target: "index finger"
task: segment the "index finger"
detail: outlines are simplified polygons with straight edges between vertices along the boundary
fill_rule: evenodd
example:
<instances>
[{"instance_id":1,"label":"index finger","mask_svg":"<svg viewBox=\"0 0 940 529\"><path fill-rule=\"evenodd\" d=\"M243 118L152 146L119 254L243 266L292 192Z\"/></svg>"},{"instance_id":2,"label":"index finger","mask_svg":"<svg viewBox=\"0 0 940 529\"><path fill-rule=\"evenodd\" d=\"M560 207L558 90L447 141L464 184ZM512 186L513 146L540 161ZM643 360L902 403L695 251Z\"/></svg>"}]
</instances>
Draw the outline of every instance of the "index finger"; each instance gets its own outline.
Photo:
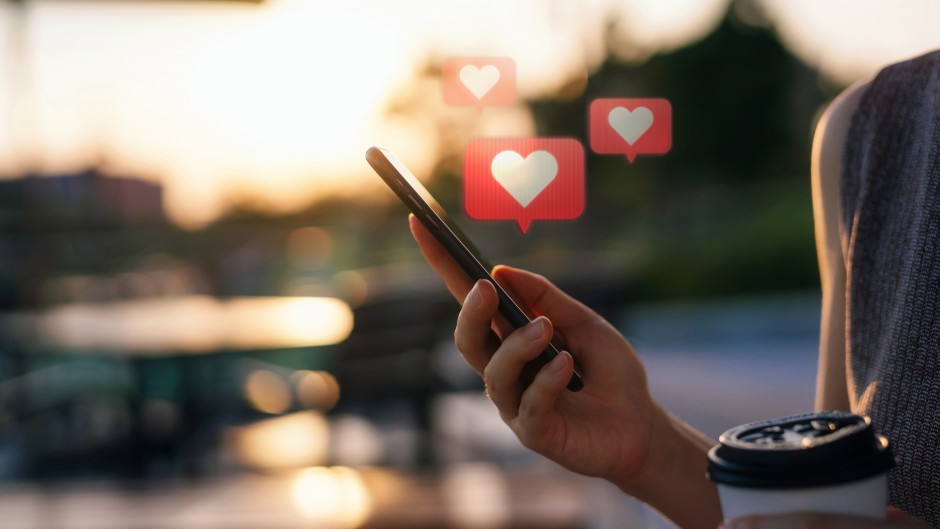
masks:
<instances>
[{"instance_id":1,"label":"index finger","mask_svg":"<svg viewBox=\"0 0 940 529\"><path fill-rule=\"evenodd\" d=\"M471 279L436 239L413 214L409 214L409 226L422 254L426 260L444 281L448 289L455 299L462 305L467 295L474 283ZM499 313L493 320L493 330L502 338L511 333L513 329Z\"/></svg>"},{"instance_id":2,"label":"index finger","mask_svg":"<svg viewBox=\"0 0 940 529\"><path fill-rule=\"evenodd\" d=\"M409 214L409 226L422 254L426 260L444 281L448 289L457 301L462 304L472 286L473 282L435 238L421 223L413 214Z\"/></svg>"}]
</instances>

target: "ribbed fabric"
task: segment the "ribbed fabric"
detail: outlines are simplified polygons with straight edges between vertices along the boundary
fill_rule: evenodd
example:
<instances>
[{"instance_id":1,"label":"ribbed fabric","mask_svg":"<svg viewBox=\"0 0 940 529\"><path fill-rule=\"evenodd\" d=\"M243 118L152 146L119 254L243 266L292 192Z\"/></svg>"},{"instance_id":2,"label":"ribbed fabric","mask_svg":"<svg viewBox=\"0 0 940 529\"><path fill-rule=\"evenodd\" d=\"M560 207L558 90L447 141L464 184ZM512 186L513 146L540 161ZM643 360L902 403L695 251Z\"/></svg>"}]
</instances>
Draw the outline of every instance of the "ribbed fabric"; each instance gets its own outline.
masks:
<instances>
[{"instance_id":1,"label":"ribbed fabric","mask_svg":"<svg viewBox=\"0 0 940 529\"><path fill-rule=\"evenodd\" d=\"M889 474L889 503L923 519L935 527L940 526L940 244L940 50L884 69L864 93L850 125L845 145L841 181L844 222L843 245L847 275L847 353L848 386L854 412L871 415L875 426L893 442L899 465Z\"/></svg>"}]
</instances>

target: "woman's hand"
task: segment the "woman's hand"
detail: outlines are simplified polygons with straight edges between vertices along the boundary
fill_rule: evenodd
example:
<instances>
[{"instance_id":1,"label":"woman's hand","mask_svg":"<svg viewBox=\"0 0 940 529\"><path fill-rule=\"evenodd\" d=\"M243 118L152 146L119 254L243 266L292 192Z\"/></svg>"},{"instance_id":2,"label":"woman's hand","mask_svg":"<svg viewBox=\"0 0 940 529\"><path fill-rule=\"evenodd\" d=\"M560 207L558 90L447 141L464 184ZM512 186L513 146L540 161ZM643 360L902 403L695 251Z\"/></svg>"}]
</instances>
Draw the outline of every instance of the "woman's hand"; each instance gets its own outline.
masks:
<instances>
[{"instance_id":1,"label":"woman's hand","mask_svg":"<svg viewBox=\"0 0 940 529\"><path fill-rule=\"evenodd\" d=\"M770 516L749 516L726 521L721 525L721 529L916 529L931 528L928 524L896 508L888 507L887 520L874 520L860 517L816 514L801 514Z\"/></svg>"},{"instance_id":2,"label":"woman's hand","mask_svg":"<svg viewBox=\"0 0 940 529\"><path fill-rule=\"evenodd\" d=\"M705 452L712 443L668 415L650 398L644 369L629 343L605 320L537 274L508 267L497 267L493 272L494 279L539 317L521 329L513 330L499 316L496 289L487 281L472 282L416 218L410 217L411 230L425 258L440 275L455 298L462 302L455 333L456 345L466 360L484 379L488 394L502 417L525 446L578 473L609 479L627 492L652 504L683 527L715 527L720 519L715 488L705 478ZM531 376L527 365L544 350L554 335L569 348ZM573 371L572 355L576 358L585 386L579 393L565 390Z\"/></svg>"},{"instance_id":3,"label":"woman's hand","mask_svg":"<svg viewBox=\"0 0 940 529\"><path fill-rule=\"evenodd\" d=\"M484 378L488 394L504 420L525 446L578 473L608 478L631 476L641 471L648 460L655 411L648 391L644 370L629 344L612 326L590 309L565 294L544 278L526 271L499 266L493 271L494 278L522 303L540 316L525 327L514 331L509 327L495 328L493 322L498 316L498 298L494 287L488 281L478 281L475 286L413 217L411 227L424 255L444 279L454 296L464 303L456 322L455 341L466 362ZM554 333L569 349L544 366L526 386L524 368L545 349ZM572 353L577 357L586 387L578 393L564 389L573 371Z\"/></svg>"},{"instance_id":4,"label":"woman's hand","mask_svg":"<svg viewBox=\"0 0 940 529\"><path fill-rule=\"evenodd\" d=\"M480 281L471 289L458 316L455 338L458 348L473 368L483 375L489 396L506 422L524 445L579 473L613 479L639 474L648 460L654 417L654 406L648 393L643 369L629 345L612 327L593 312L563 293L542 277L521 270L498 266L493 276L535 312L542 315L523 328L510 333L501 341L490 328L498 314L498 298L494 288L488 281ZM571 355L564 351L536 373L530 384L526 385L525 368L548 344L554 333L578 356L586 387L575 394L564 389L574 370Z\"/></svg>"}]
</instances>

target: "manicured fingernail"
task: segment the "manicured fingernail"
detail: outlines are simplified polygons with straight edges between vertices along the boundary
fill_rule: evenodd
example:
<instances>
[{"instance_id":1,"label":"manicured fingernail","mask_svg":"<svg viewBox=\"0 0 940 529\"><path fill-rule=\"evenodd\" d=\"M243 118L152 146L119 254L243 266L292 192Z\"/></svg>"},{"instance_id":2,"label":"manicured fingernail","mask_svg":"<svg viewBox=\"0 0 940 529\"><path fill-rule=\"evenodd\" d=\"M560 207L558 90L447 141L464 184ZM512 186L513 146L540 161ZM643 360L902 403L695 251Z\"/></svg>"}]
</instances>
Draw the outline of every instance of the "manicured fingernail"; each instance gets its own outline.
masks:
<instances>
[{"instance_id":1,"label":"manicured fingernail","mask_svg":"<svg viewBox=\"0 0 940 529\"><path fill-rule=\"evenodd\" d=\"M527 325L524 331L524 336L531 340L536 340L543 336L546 328L546 323L544 318L540 317Z\"/></svg>"},{"instance_id":2,"label":"manicured fingernail","mask_svg":"<svg viewBox=\"0 0 940 529\"><path fill-rule=\"evenodd\" d=\"M479 282L477 282L470 291L467 296L465 300L465 306L471 307L475 307L479 306L481 301L481 297L479 285Z\"/></svg>"}]
</instances>

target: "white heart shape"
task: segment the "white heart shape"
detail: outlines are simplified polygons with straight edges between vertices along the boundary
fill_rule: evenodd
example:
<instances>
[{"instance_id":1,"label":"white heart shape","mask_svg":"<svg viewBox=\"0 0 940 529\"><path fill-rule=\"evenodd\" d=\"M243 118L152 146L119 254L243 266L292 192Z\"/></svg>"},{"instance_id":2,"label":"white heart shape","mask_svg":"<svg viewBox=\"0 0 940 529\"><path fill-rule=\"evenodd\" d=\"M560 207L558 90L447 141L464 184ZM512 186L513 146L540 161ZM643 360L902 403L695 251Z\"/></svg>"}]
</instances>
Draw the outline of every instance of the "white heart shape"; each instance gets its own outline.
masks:
<instances>
[{"instance_id":1,"label":"white heart shape","mask_svg":"<svg viewBox=\"0 0 940 529\"><path fill-rule=\"evenodd\" d=\"M460 69L459 76L462 83L477 99L481 99L499 82L501 75L500 71L495 65L485 65L479 68L473 65L465 65Z\"/></svg>"},{"instance_id":2,"label":"white heart shape","mask_svg":"<svg viewBox=\"0 0 940 529\"><path fill-rule=\"evenodd\" d=\"M498 153L491 162L491 171L495 180L523 207L527 207L556 177L558 170L558 165L554 156L546 151L535 151L524 158L515 151L508 150Z\"/></svg>"},{"instance_id":3,"label":"white heart shape","mask_svg":"<svg viewBox=\"0 0 940 529\"><path fill-rule=\"evenodd\" d=\"M652 126L654 119L652 111L645 107L638 107L632 112L623 107L616 107L609 112L608 121L611 126L628 144L632 145Z\"/></svg>"}]
</instances>

